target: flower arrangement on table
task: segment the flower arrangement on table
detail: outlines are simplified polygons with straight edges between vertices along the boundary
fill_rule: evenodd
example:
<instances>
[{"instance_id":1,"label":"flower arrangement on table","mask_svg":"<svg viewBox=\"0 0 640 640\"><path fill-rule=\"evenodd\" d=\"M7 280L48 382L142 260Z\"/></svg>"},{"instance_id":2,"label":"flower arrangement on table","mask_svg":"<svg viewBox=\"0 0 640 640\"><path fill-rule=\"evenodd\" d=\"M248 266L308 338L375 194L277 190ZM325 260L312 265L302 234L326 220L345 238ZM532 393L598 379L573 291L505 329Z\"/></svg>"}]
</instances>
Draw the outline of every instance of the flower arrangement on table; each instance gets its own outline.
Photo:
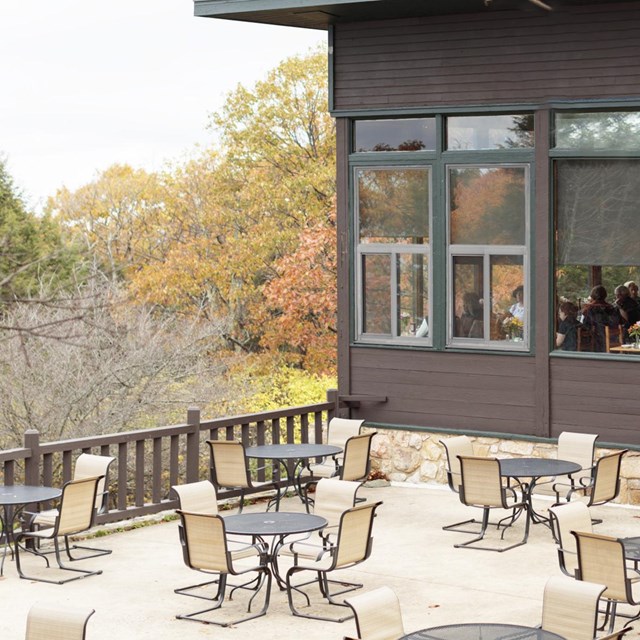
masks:
<instances>
[{"instance_id":1,"label":"flower arrangement on table","mask_svg":"<svg viewBox=\"0 0 640 640\"><path fill-rule=\"evenodd\" d=\"M632 325L628 330L628 335L633 338L634 338L636 347L640 347L640 320Z\"/></svg>"},{"instance_id":2,"label":"flower arrangement on table","mask_svg":"<svg viewBox=\"0 0 640 640\"><path fill-rule=\"evenodd\" d=\"M524 324L522 320L514 316L511 316L506 318L503 322L503 326L510 338L514 340L523 338L524 328Z\"/></svg>"}]
</instances>

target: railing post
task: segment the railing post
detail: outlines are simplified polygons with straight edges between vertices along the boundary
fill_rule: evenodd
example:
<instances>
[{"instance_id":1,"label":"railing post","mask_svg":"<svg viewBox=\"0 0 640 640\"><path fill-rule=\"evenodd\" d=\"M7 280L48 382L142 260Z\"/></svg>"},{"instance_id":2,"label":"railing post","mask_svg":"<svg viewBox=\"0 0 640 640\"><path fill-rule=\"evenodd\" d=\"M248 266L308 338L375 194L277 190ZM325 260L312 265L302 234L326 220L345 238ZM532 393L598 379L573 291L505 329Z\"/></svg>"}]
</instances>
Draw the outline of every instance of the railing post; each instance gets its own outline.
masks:
<instances>
[{"instance_id":1,"label":"railing post","mask_svg":"<svg viewBox=\"0 0 640 640\"><path fill-rule=\"evenodd\" d=\"M30 449L31 452L29 457L25 458L25 484L28 485L40 486L40 441L39 432L34 429L28 429L24 435L24 447Z\"/></svg>"},{"instance_id":2,"label":"railing post","mask_svg":"<svg viewBox=\"0 0 640 640\"><path fill-rule=\"evenodd\" d=\"M334 407L328 410L328 422L334 417L339 416L339 397L337 389L328 389L326 394L327 402L333 403Z\"/></svg>"},{"instance_id":3,"label":"railing post","mask_svg":"<svg viewBox=\"0 0 640 640\"><path fill-rule=\"evenodd\" d=\"M186 483L197 482L199 479L200 449L199 444L200 422L200 411L198 407L192 407L188 409L187 418L187 424L193 428L187 433L186 454Z\"/></svg>"}]
</instances>

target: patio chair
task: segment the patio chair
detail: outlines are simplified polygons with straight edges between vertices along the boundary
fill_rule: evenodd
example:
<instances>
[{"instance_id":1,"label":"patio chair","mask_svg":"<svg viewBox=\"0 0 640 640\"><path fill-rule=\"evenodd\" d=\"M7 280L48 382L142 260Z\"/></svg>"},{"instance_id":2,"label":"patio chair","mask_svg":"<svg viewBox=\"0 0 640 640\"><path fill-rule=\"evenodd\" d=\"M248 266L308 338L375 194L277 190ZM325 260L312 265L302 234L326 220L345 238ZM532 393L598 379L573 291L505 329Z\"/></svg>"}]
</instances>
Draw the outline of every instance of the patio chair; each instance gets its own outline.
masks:
<instances>
[{"instance_id":1,"label":"patio chair","mask_svg":"<svg viewBox=\"0 0 640 640\"><path fill-rule=\"evenodd\" d=\"M620 472L622 457L629 450L622 450L602 457L598 459L590 477L582 479L579 485L569 490L566 497L567 501L571 501L575 497L585 497L587 506L598 506L613 500L618 496L620 489ZM601 520L593 520L594 525L603 521ZM555 492L559 503L560 497L559 492Z\"/></svg>"},{"instance_id":2,"label":"patio chair","mask_svg":"<svg viewBox=\"0 0 640 640\"><path fill-rule=\"evenodd\" d=\"M358 637L359 640L397 640L405 635L399 600L393 590L386 585L374 590L348 598L344 601L354 612Z\"/></svg>"},{"instance_id":3,"label":"patio chair","mask_svg":"<svg viewBox=\"0 0 640 640\"><path fill-rule=\"evenodd\" d=\"M502 548L498 547L473 546L484 539L489 523L489 516L490 510L496 508L510 510L511 514L494 525L499 529L503 527L501 536L503 540L505 531L512 525L526 507L526 503L518 497L514 488L503 485L500 470L500 460L493 458L486 458L458 456L460 462L461 480L459 495L461 501L464 505L483 508L483 513L481 529L478 535L467 542L455 544L455 548L466 548L502 552L512 549L526 543L529 531L530 519L525 517L525 532L522 540L518 542Z\"/></svg>"},{"instance_id":4,"label":"patio chair","mask_svg":"<svg viewBox=\"0 0 640 640\"><path fill-rule=\"evenodd\" d=\"M276 481L258 482L252 481L244 446L241 442L233 441L210 440L206 442L210 446L211 462L211 480L217 491L221 489L240 490L240 496L238 513L242 512L244 504L244 497L247 491L259 488L271 488L276 490L275 502L277 511L279 508L280 492Z\"/></svg>"},{"instance_id":5,"label":"patio chair","mask_svg":"<svg viewBox=\"0 0 640 640\"><path fill-rule=\"evenodd\" d=\"M337 446L342 448L343 452L335 455L330 458L326 458L319 463L314 463L301 470L300 477L328 478L338 476L340 472L341 467L347 440L352 437L360 434L360 429L365 420L359 420L340 418L332 418L328 425L327 434L327 444Z\"/></svg>"},{"instance_id":6,"label":"patio chair","mask_svg":"<svg viewBox=\"0 0 640 640\"><path fill-rule=\"evenodd\" d=\"M84 640L86 636L86 629L88 621L96 610L90 609L71 609L35 604L29 610L26 627L25 640Z\"/></svg>"},{"instance_id":7,"label":"patio chair","mask_svg":"<svg viewBox=\"0 0 640 640\"><path fill-rule=\"evenodd\" d=\"M629 577L623 542L616 538L589 533L572 531L576 540L578 563L576 578L581 581L607 585L601 597L606 601L605 617L602 628L609 622L608 633L612 633L616 618L618 604L627 604L633 606L639 606L640 602L634 593L633 587L640 580L640 576ZM618 614L635 620L640 617L640 611L635 615Z\"/></svg>"},{"instance_id":8,"label":"patio chair","mask_svg":"<svg viewBox=\"0 0 640 640\"><path fill-rule=\"evenodd\" d=\"M604 585L578 581L562 576L553 576L547 582L544 589L542 621L541 629L556 634L568 640L595 640L597 633L598 609L599 599L606 588ZM597 640L618 640L631 629L627 627L607 636L602 636Z\"/></svg>"},{"instance_id":9,"label":"patio chair","mask_svg":"<svg viewBox=\"0 0 640 640\"><path fill-rule=\"evenodd\" d=\"M462 435L439 441L445 450L447 458L447 481L449 488L458 495L461 482L460 467L458 456L474 457L472 441L466 435ZM473 524L482 525L481 521L472 518L441 527L446 531L452 531L466 533L478 533L478 529L471 529L464 526Z\"/></svg>"},{"instance_id":10,"label":"patio chair","mask_svg":"<svg viewBox=\"0 0 640 640\"><path fill-rule=\"evenodd\" d=\"M57 516L52 526L31 531L27 530L18 532L15 536L15 551L16 567L21 578L50 583L61 584L85 577L101 574L101 570L85 570L64 565L61 560L59 544L59 538L64 537L66 549L69 544L68 537L89 530L93 524L95 513L95 503L98 485L102 477L92 477L68 482L64 485ZM49 540L53 542L56 560L60 569L81 574L65 579L55 580L38 577L31 577L24 574L21 567L20 554L21 541L31 540ZM28 551L45 559L48 568L49 561L45 554L35 548Z\"/></svg>"},{"instance_id":11,"label":"patio chair","mask_svg":"<svg viewBox=\"0 0 640 640\"><path fill-rule=\"evenodd\" d=\"M108 473L110 465L115 461L114 457L82 453L76 460L72 480L79 480L87 478L100 477L96 493L95 506L96 514L105 513L108 509L109 492L108 487ZM29 512L23 512L21 519L22 528L30 530L53 526L58 516L58 509L53 508L35 513ZM65 537L65 549L67 557L71 561L84 560L90 558L111 554L111 549L98 548L74 544L70 545L67 537ZM72 557L71 549L92 552L79 557Z\"/></svg>"},{"instance_id":12,"label":"patio chair","mask_svg":"<svg viewBox=\"0 0 640 640\"><path fill-rule=\"evenodd\" d=\"M184 532L183 545L185 564L191 568L202 573L215 575L218 588L213 600L214 606L187 614L176 615L176 618L227 627L259 617L266 613L269 603L271 584L271 573L266 564L266 558L263 547L259 544L247 544L242 554L243 559L252 558L252 562L242 567L236 564L237 559L229 549L225 527L224 519L218 515L199 513L191 513L178 510ZM244 588L253 592L246 611L250 612L253 601L266 579L267 583L264 605L260 611L233 621L217 621L201 616L221 608L225 598L228 575L242 575L251 572L257 573L257 583L251 587L247 586L256 581L252 579L243 585L238 585L233 588Z\"/></svg>"},{"instance_id":13,"label":"patio chair","mask_svg":"<svg viewBox=\"0 0 640 640\"><path fill-rule=\"evenodd\" d=\"M578 567L577 548L575 539L571 532L575 531L587 533L592 533L592 521L589 509L585 504L579 501L552 506L549 510L552 533L558 546L557 552L561 571L566 575L573 578Z\"/></svg>"},{"instance_id":14,"label":"patio chair","mask_svg":"<svg viewBox=\"0 0 640 640\"><path fill-rule=\"evenodd\" d=\"M573 487L579 486L582 479L591 477L594 464L595 449L596 441L599 436L595 434L591 434L563 431L559 436L556 456L557 460L565 460L581 465L581 470L573 474L566 476L559 480L555 477L536 484L535 493L541 493L551 495L557 494L556 488L566 487L567 492Z\"/></svg>"},{"instance_id":15,"label":"patio chair","mask_svg":"<svg viewBox=\"0 0 640 640\"><path fill-rule=\"evenodd\" d=\"M290 609L294 615L313 619L340 622L350 619L353 615L337 618L301 613L294 605L293 596L294 591L304 596L309 607L311 603L308 595L301 589L308 584L318 584L321 594L332 606L347 607L346 603L336 601L335 597L362 587L362 584L329 579L328 575L336 571L354 566L364 561L370 556L373 542L371 535L375 511L383 503L377 502L355 506L342 514L335 545L327 548L323 545L315 545L305 542L295 542L288 546L294 558L294 565L288 569L286 576L286 586ZM294 585L291 581L295 574L309 570L317 575L315 579ZM330 587L333 583L341 586L340 590L331 593Z\"/></svg>"}]
</instances>

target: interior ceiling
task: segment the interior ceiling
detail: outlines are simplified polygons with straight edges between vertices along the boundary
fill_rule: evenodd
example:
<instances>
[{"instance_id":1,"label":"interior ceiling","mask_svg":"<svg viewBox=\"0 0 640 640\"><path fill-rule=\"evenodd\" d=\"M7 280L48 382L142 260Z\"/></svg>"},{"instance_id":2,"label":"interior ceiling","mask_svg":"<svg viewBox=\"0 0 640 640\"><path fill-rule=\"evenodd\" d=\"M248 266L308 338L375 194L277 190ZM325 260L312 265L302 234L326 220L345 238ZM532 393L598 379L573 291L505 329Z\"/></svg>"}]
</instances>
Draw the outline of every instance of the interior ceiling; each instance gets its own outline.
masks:
<instances>
[{"instance_id":1,"label":"interior ceiling","mask_svg":"<svg viewBox=\"0 0 640 640\"><path fill-rule=\"evenodd\" d=\"M433 15L514 10L533 12L559 11L571 7L596 4L612 4L618 0L376 0L336 1L326 4L305 0L195 0L195 15L199 16L316 29L327 29L330 25L349 22L403 18Z\"/></svg>"}]
</instances>

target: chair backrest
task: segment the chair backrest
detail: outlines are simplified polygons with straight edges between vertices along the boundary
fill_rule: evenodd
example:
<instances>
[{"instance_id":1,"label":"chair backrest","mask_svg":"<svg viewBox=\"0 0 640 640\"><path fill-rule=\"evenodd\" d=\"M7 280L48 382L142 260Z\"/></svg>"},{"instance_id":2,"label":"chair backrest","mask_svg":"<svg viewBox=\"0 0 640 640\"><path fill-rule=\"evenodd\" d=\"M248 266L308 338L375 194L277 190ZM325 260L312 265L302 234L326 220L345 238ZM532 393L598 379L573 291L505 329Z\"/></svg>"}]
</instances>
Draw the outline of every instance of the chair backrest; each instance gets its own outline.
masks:
<instances>
[{"instance_id":1,"label":"chair backrest","mask_svg":"<svg viewBox=\"0 0 640 640\"><path fill-rule=\"evenodd\" d=\"M97 489L101 476L69 481L63 487L55 528L55 535L67 535L84 531L92 526L95 513L95 504Z\"/></svg>"},{"instance_id":2,"label":"chair backrest","mask_svg":"<svg viewBox=\"0 0 640 640\"><path fill-rule=\"evenodd\" d=\"M596 636L599 599L605 589L604 585L575 580L565 576L554 576L549 579L545 586L543 599L542 630L554 633L568 640L593 640Z\"/></svg>"},{"instance_id":3,"label":"chair backrest","mask_svg":"<svg viewBox=\"0 0 640 640\"><path fill-rule=\"evenodd\" d=\"M240 488L249 488L252 486L247 465L244 446L241 442L233 441L211 440L206 442L209 445L211 453L211 477L213 484L217 487Z\"/></svg>"},{"instance_id":4,"label":"chair backrest","mask_svg":"<svg viewBox=\"0 0 640 640\"><path fill-rule=\"evenodd\" d=\"M51 606L36 604L31 607L28 614L26 628L25 640L84 640L86 636L86 628L88 620L96 610L90 609L70 609L58 606Z\"/></svg>"},{"instance_id":5,"label":"chair backrest","mask_svg":"<svg viewBox=\"0 0 640 640\"><path fill-rule=\"evenodd\" d=\"M359 563L367 559L371 553L372 541L371 534L375 512L382 502L367 503L353 507L342 514L339 527L333 561L333 569Z\"/></svg>"},{"instance_id":6,"label":"chair backrest","mask_svg":"<svg viewBox=\"0 0 640 640\"><path fill-rule=\"evenodd\" d=\"M499 460L492 458L458 456L461 468L460 501L469 506L492 507L504 507L504 502Z\"/></svg>"},{"instance_id":7,"label":"chair backrest","mask_svg":"<svg viewBox=\"0 0 640 640\"><path fill-rule=\"evenodd\" d=\"M602 457L597 462L593 474L593 484L589 498L589 505L594 505L603 504L616 498L620 489L620 472L622 457L628 450L622 450Z\"/></svg>"},{"instance_id":8,"label":"chair backrest","mask_svg":"<svg viewBox=\"0 0 640 640\"><path fill-rule=\"evenodd\" d=\"M73 479L76 480L98 476L102 476L97 488L95 507L99 513L106 512L108 505L108 473L110 465L114 462L115 457L96 455L83 453L78 456L75 463Z\"/></svg>"},{"instance_id":9,"label":"chair backrest","mask_svg":"<svg viewBox=\"0 0 640 640\"><path fill-rule=\"evenodd\" d=\"M179 509L183 511L216 515L218 511L217 497L214 485L209 481L204 481L172 486L172 490L177 495L179 503Z\"/></svg>"},{"instance_id":10,"label":"chair backrest","mask_svg":"<svg viewBox=\"0 0 640 640\"><path fill-rule=\"evenodd\" d=\"M461 482L460 467L459 456L473 457L474 454L472 442L469 437L462 435L439 441L446 450L448 468L447 477L448 485L452 491L458 492Z\"/></svg>"},{"instance_id":11,"label":"chair backrest","mask_svg":"<svg viewBox=\"0 0 640 640\"><path fill-rule=\"evenodd\" d=\"M623 542L616 538L594 534L573 531L572 534L576 540L579 566L577 576L581 581L607 585L602 597L622 602L627 602L629 595Z\"/></svg>"},{"instance_id":12,"label":"chair backrest","mask_svg":"<svg viewBox=\"0 0 640 640\"><path fill-rule=\"evenodd\" d=\"M598 435L564 431L558 437L557 460L564 460L576 463L582 467L584 471L572 474L573 478L578 481L582 478L587 478L591 476L595 451L595 445Z\"/></svg>"},{"instance_id":13,"label":"chair backrest","mask_svg":"<svg viewBox=\"0 0 640 640\"><path fill-rule=\"evenodd\" d=\"M343 513L354 506L357 490L362 484L358 482L344 481L336 478L332 479L323 478L317 483L314 501L314 514L325 518L328 522L327 527L333 527L339 525L340 519Z\"/></svg>"},{"instance_id":14,"label":"chair backrest","mask_svg":"<svg viewBox=\"0 0 640 640\"><path fill-rule=\"evenodd\" d=\"M327 444L338 446L344 448L347 440L352 436L359 435L361 427L365 420L360 420L340 418L335 417L330 420L328 427L327 440Z\"/></svg>"},{"instance_id":15,"label":"chair backrest","mask_svg":"<svg viewBox=\"0 0 640 640\"><path fill-rule=\"evenodd\" d=\"M561 568L569 575L573 576L578 566L576 541L570 532L575 531L592 533L592 522L589 508L583 502L576 501L549 507L554 533L559 545L558 551Z\"/></svg>"},{"instance_id":16,"label":"chair backrest","mask_svg":"<svg viewBox=\"0 0 640 640\"><path fill-rule=\"evenodd\" d=\"M229 556L227 546L225 526L223 518L218 515L195 513L177 510L180 517L184 533L185 547L184 553L185 563L190 567L197 570L205 570L226 573L230 572Z\"/></svg>"},{"instance_id":17,"label":"chair backrest","mask_svg":"<svg viewBox=\"0 0 640 640\"><path fill-rule=\"evenodd\" d=\"M340 474L340 479L347 481L354 481L366 479L369 473L370 461L369 457L371 445L371 441L376 432L375 431L350 437L346 442L344 449L344 454Z\"/></svg>"},{"instance_id":18,"label":"chair backrest","mask_svg":"<svg viewBox=\"0 0 640 640\"><path fill-rule=\"evenodd\" d=\"M383 587L345 599L346 604L354 611L359 640L397 640L405 635L399 600L393 590L387 586Z\"/></svg>"}]
</instances>

